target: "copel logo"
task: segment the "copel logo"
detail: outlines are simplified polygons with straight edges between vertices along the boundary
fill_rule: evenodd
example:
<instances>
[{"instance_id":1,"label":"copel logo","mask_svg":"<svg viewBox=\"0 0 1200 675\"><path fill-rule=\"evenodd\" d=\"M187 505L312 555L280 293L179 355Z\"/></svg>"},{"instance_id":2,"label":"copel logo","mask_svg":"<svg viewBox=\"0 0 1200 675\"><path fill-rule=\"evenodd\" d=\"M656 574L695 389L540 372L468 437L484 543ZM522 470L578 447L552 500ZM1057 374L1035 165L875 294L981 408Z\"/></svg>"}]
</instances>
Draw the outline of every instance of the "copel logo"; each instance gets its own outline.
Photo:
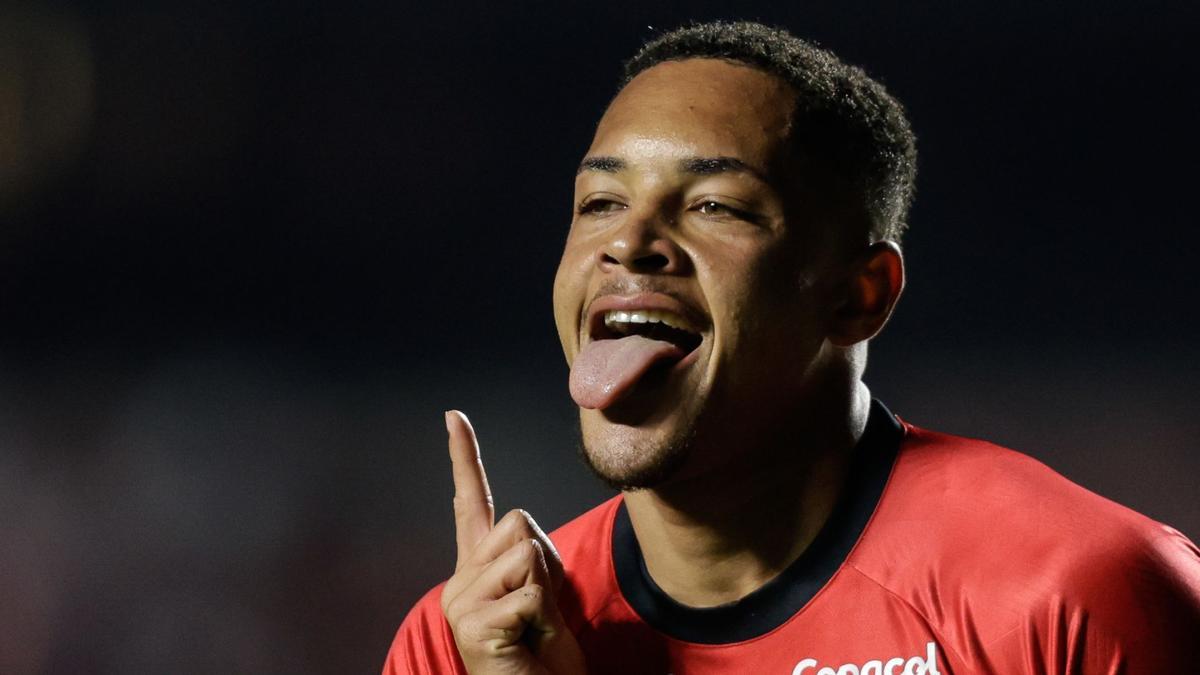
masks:
<instances>
[{"instance_id":1,"label":"copel logo","mask_svg":"<svg viewBox=\"0 0 1200 675\"><path fill-rule=\"evenodd\" d=\"M926 646L926 657L918 655L908 659L897 657L886 660L871 660L861 665L848 663L836 667L830 666L821 667L817 660L810 658L802 659L792 671L792 675L941 675L937 665L937 651L935 642L928 642Z\"/></svg>"}]
</instances>

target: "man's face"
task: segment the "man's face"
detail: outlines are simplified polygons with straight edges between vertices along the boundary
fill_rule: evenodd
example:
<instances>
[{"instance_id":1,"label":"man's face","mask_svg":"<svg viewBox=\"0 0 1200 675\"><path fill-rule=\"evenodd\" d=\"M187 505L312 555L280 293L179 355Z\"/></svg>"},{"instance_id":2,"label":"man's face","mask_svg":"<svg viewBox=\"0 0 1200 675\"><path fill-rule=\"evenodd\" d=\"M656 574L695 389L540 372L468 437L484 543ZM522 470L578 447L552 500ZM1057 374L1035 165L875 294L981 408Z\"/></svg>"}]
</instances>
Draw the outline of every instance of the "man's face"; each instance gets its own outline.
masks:
<instances>
[{"instance_id":1,"label":"man's face","mask_svg":"<svg viewBox=\"0 0 1200 675\"><path fill-rule=\"evenodd\" d=\"M797 181L787 141L795 94L788 84L762 71L717 60L695 59L660 64L641 73L616 97L601 120L575 182L575 213L554 286L555 319L564 351L572 366L571 391L580 408L585 457L601 477L620 487L646 487L677 475L708 469L755 444L797 404L825 347L825 285L811 281L818 262L816 227Z\"/></svg>"}]
</instances>

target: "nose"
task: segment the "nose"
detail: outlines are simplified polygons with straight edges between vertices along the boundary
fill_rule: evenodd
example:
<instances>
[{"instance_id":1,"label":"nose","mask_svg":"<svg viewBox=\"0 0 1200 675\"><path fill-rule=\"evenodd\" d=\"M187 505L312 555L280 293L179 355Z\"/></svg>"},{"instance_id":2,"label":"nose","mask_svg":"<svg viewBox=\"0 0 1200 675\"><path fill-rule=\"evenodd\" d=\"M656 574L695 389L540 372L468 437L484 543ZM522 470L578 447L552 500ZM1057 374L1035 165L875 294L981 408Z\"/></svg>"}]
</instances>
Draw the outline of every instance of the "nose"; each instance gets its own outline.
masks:
<instances>
[{"instance_id":1,"label":"nose","mask_svg":"<svg viewBox=\"0 0 1200 675\"><path fill-rule=\"evenodd\" d=\"M601 244L596 253L596 262L601 271L612 272L622 268L635 273L679 274L684 271L686 256L672 237L670 225L657 215L638 215L633 213Z\"/></svg>"}]
</instances>

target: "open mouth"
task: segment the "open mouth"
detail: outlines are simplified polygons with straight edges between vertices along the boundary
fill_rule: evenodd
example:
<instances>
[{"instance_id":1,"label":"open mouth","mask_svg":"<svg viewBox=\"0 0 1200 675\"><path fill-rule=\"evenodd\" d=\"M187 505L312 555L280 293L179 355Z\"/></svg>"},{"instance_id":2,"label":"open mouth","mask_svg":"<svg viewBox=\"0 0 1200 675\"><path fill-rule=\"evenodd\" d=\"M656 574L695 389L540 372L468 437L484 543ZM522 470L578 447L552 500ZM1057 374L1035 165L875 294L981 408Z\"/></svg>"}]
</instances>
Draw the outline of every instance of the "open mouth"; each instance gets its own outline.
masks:
<instances>
[{"instance_id":1,"label":"open mouth","mask_svg":"<svg viewBox=\"0 0 1200 675\"><path fill-rule=\"evenodd\" d=\"M598 315L602 322L592 328L592 340L618 339L632 335L639 335L652 340L667 342L676 346L686 355L695 350L702 342L702 335L689 321L673 313L659 310L637 310L631 311L611 310Z\"/></svg>"},{"instance_id":2,"label":"open mouth","mask_svg":"<svg viewBox=\"0 0 1200 675\"><path fill-rule=\"evenodd\" d=\"M703 341L703 334L697 320L684 315L687 308L674 299L660 296L633 298L606 298L599 300L590 313L586 331L589 338L582 347L572 366L570 384L571 397L583 408L606 409L629 394L643 382L648 386L665 381L662 377L649 377L648 373L664 374L689 366Z\"/></svg>"}]
</instances>

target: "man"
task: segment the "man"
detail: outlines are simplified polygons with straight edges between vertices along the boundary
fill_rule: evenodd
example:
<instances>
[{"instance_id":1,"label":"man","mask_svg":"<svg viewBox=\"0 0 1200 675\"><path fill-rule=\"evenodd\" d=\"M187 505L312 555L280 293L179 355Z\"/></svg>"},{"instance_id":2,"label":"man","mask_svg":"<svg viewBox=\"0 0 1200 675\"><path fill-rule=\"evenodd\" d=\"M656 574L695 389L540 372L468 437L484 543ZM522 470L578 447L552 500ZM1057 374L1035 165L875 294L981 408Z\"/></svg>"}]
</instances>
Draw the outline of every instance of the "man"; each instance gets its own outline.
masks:
<instances>
[{"instance_id":1,"label":"man","mask_svg":"<svg viewBox=\"0 0 1200 675\"><path fill-rule=\"evenodd\" d=\"M862 380L868 342L886 324L905 283L900 241L916 171L913 138L899 104L860 71L780 31L753 24L716 23L681 29L650 42L627 66L626 82L605 113L576 178L576 211L554 287L555 317L580 411L585 460L621 494L546 537L526 513L513 511L496 523L474 433L462 413L447 413L458 549L455 574L420 601L401 625L384 673L748 673L812 675L951 673L1186 673L1200 669L1200 554L1181 534L1077 487L1033 460L987 443L939 434L901 422L870 396Z\"/></svg>"}]
</instances>

